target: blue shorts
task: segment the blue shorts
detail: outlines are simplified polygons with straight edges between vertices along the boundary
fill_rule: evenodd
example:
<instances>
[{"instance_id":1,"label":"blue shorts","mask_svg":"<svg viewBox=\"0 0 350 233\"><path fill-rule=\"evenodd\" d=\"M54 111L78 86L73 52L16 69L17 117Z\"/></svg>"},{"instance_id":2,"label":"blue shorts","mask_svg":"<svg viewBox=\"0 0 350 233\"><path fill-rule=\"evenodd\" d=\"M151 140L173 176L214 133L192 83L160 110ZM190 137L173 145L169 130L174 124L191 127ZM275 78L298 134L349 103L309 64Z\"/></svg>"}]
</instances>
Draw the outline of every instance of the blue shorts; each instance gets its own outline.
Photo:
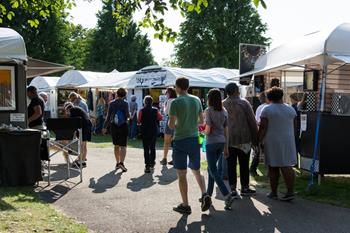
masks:
<instances>
[{"instance_id":1,"label":"blue shorts","mask_svg":"<svg viewBox=\"0 0 350 233\"><path fill-rule=\"evenodd\" d=\"M173 158L174 168L180 170L186 170L188 166L191 170L199 170L200 168L200 146L198 142L198 137L190 137L192 138L187 138L179 140L174 140L173 143L173 152L172 156Z\"/></svg>"}]
</instances>

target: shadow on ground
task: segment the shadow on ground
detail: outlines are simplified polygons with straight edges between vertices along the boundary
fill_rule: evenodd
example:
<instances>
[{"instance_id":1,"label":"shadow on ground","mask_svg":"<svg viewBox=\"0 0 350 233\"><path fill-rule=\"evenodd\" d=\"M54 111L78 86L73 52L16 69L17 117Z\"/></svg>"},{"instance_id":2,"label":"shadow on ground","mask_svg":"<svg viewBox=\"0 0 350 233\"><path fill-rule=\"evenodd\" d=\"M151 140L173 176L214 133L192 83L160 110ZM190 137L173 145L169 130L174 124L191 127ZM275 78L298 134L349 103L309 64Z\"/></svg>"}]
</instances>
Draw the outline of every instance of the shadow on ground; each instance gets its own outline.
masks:
<instances>
[{"instance_id":1,"label":"shadow on ground","mask_svg":"<svg viewBox=\"0 0 350 233\"><path fill-rule=\"evenodd\" d=\"M97 183L95 179L96 178L90 178L90 181L89 188L93 189L92 193L102 193L107 191L107 190L112 188L116 186L118 183L122 175L122 172L116 173L116 171L114 170L97 179Z\"/></svg>"}]
</instances>

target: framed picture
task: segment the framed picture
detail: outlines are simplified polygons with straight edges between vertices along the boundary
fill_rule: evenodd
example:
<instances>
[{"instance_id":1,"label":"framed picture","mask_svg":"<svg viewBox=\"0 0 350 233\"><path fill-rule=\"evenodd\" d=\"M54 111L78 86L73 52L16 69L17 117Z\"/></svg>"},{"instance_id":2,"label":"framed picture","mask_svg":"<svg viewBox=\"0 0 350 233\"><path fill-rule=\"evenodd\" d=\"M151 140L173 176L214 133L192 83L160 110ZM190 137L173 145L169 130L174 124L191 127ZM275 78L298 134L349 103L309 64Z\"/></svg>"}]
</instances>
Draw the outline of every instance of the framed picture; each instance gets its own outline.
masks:
<instances>
[{"instance_id":1,"label":"framed picture","mask_svg":"<svg viewBox=\"0 0 350 233\"><path fill-rule=\"evenodd\" d=\"M0 111L15 111L16 109L16 92L15 73L15 66L12 66L0 65Z\"/></svg>"}]
</instances>

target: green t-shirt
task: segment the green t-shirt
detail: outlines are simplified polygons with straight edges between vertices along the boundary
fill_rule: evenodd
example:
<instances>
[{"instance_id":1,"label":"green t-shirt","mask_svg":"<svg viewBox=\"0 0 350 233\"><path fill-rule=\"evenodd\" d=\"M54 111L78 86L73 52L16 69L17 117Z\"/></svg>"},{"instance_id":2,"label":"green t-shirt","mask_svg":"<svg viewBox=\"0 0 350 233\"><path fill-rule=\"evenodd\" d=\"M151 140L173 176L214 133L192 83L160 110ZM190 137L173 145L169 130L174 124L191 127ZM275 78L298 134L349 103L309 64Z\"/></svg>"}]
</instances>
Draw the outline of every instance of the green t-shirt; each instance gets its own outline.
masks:
<instances>
[{"instance_id":1,"label":"green t-shirt","mask_svg":"<svg viewBox=\"0 0 350 233\"><path fill-rule=\"evenodd\" d=\"M198 137L198 121L199 115L202 111L202 106L200 101L198 97L192 95L186 94L187 95L182 95L172 101L169 112L169 116L176 116L176 123L174 136L174 140L178 140L193 137Z\"/></svg>"}]
</instances>

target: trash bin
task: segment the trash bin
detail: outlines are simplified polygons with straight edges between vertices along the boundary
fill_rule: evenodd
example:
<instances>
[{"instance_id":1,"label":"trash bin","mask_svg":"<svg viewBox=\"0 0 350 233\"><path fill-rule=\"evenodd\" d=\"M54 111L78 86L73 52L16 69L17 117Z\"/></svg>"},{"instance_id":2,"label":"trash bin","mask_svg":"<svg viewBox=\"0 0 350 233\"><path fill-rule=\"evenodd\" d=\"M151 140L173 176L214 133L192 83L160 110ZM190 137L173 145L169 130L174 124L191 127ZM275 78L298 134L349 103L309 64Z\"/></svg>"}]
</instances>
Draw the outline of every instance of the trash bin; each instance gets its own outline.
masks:
<instances>
[{"instance_id":1,"label":"trash bin","mask_svg":"<svg viewBox=\"0 0 350 233\"><path fill-rule=\"evenodd\" d=\"M40 152L41 136L41 132L37 130L25 130L23 131L0 131L0 186L12 186L33 185L38 181L42 180Z\"/></svg>"}]
</instances>

